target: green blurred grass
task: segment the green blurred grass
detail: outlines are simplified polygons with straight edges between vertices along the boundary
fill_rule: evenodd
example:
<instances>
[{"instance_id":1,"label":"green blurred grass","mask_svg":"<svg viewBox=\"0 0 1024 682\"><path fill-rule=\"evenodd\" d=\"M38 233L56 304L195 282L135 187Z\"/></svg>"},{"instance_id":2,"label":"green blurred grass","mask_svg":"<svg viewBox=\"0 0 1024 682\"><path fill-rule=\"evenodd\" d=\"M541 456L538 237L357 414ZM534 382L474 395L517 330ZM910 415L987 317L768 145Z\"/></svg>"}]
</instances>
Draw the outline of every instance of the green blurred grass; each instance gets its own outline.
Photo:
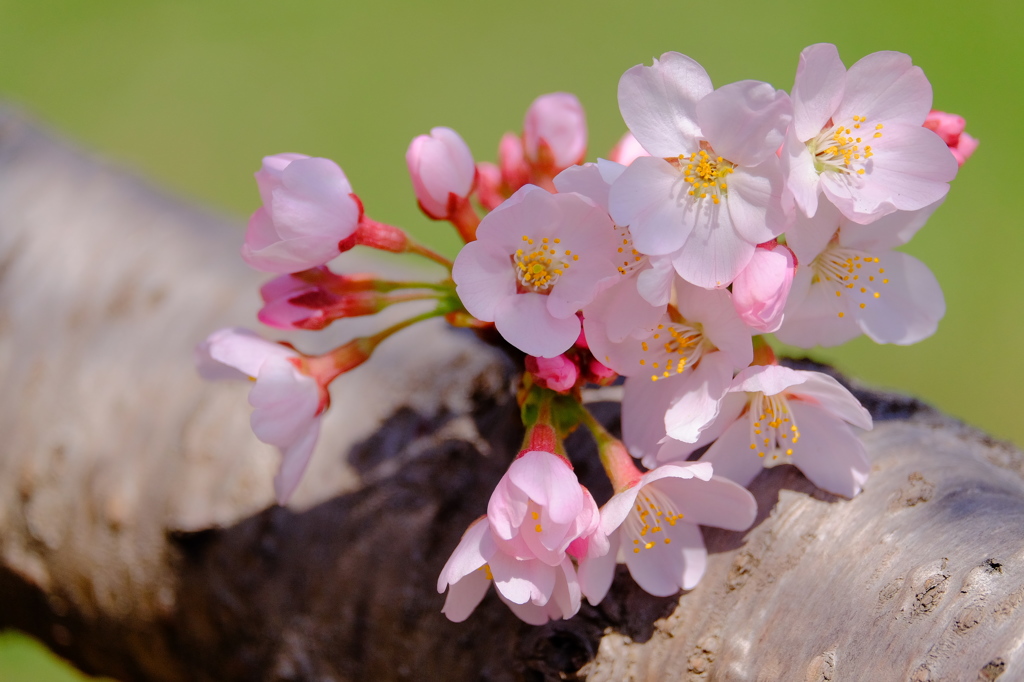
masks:
<instances>
[{"instance_id":1,"label":"green blurred grass","mask_svg":"<svg viewBox=\"0 0 1024 682\"><path fill-rule=\"evenodd\" d=\"M607 0L486 4L466 1L353 3L328 0L294 2L122 1L0 1L0 95L15 101L73 139L142 172L160 184L219 209L243 216L258 202L251 176L263 155L289 150L330 157L342 164L372 217L406 226L425 241L452 254L458 245L454 233L427 221L417 212L402 157L410 139L438 124L459 129L480 160L493 159L500 133L518 129L526 106L538 94L562 89L577 93L589 112L592 157L604 154L624 130L616 105L616 81L625 69L670 49L687 53L703 63L717 84L744 78L764 79L789 89L800 48L821 41L835 42L848 65L873 50L891 49L909 53L932 79L936 107L964 115L982 146L953 185L949 200L907 249L932 267L947 294L948 312L936 336L910 348L881 347L864 340L814 354L862 380L916 395L1000 437L1024 443L1016 384L1024 375L1024 359L1014 350L1024 326L1019 306L1024 280L1018 260L1024 242L1019 215L1020 126L1024 67L1017 32L1024 22L1022 5L1005 1L964 5L953 0L892 3L876 0L833 6L807 0L739 4L692 4L654 0L636 6ZM57 680L44 672L18 673L11 662L10 636L0 640L0 681Z\"/></svg>"}]
</instances>

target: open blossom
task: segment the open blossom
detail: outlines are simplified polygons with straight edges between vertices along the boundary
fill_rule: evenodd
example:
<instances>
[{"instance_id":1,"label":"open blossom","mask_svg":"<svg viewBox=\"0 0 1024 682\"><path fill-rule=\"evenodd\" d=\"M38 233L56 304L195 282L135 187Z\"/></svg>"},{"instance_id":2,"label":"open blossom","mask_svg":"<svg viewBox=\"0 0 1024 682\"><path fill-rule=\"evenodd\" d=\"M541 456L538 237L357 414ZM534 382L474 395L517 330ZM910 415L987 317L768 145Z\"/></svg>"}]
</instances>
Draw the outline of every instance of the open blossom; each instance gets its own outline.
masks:
<instances>
[{"instance_id":1,"label":"open blossom","mask_svg":"<svg viewBox=\"0 0 1024 682\"><path fill-rule=\"evenodd\" d=\"M747 487L762 469L782 464L793 464L818 488L849 498L859 493L871 469L864 446L850 425L867 430L872 428L872 418L852 394L834 379L822 373L796 370L774 365L755 365L740 372L733 381L716 422L708 427L696 443L667 440L655 460L660 463L684 460L695 450L714 441L700 461L712 463L716 474Z\"/></svg>"},{"instance_id":2,"label":"open blossom","mask_svg":"<svg viewBox=\"0 0 1024 682\"><path fill-rule=\"evenodd\" d=\"M670 51L649 67L640 65L627 70L619 82L620 111L634 137L653 156L636 158L612 187L610 197L611 214L617 224L630 226L634 245L643 255L669 256L680 277L705 288L726 287L752 257L756 245L777 237L786 227L790 218L783 201L784 183L776 154L792 115L788 95L761 81L740 81L715 90L705 70L691 58Z\"/></svg>"},{"instance_id":3,"label":"open blossom","mask_svg":"<svg viewBox=\"0 0 1024 682\"><path fill-rule=\"evenodd\" d=\"M958 166L941 138L923 125L931 107L932 89L922 70L913 65L909 56L896 52L877 52L864 57L846 71L834 44L816 44L802 51L792 94L794 117L781 155L789 187L799 208L809 217L816 213L821 192L849 219L863 225L896 210L918 210L943 198Z\"/></svg>"},{"instance_id":4,"label":"open blossom","mask_svg":"<svg viewBox=\"0 0 1024 682\"><path fill-rule=\"evenodd\" d=\"M299 154L286 153L265 157L261 169L255 175L263 205L250 217L241 256L251 266L262 271L277 273L293 273L322 265L341 253L338 243L351 237L359 226L362 208L341 168L330 159L314 158Z\"/></svg>"},{"instance_id":5,"label":"open blossom","mask_svg":"<svg viewBox=\"0 0 1024 682\"><path fill-rule=\"evenodd\" d=\"M891 249L906 243L924 225L939 203L918 211L893 213L867 225L859 225L840 214L836 207L822 203L813 219L799 218L787 235L788 241L802 264L793 282L783 324L776 334L781 341L804 348L839 345L863 333L876 342L906 345L921 341L934 333L945 312L945 302L940 286L928 267L912 256Z\"/></svg>"},{"instance_id":6,"label":"open blossom","mask_svg":"<svg viewBox=\"0 0 1024 682\"><path fill-rule=\"evenodd\" d=\"M606 538L598 534L599 512L589 492L579 484L567 461L549 452L527 450L515 460L492 494L487 515L470 526L438 577L438 592L450 588L443 611L453 621L465 620L482 599L491 581L504 602L523 620L532 624L542 624L552 618L569 618L579 610L580 592L575 570L567 552L572 548L577 554L595 556L607 551Z\"/></svg>"},{"instance_id":7,"label":"open blossom","mask_svg":"<svg viewBox=\"0 0 1024 682\"><path fill-rule=\"evenodd\" d=\"M695 587L705 573L707 553L699 526L704 525L739 531L749 528L756 516L756 502L749 492L733 482L712 474L712 467L705 463L664 465L644 474L630 486L614 495L601 509L600 530L608 535L609 551L597 557L580 559L579 574L581 591L593 605L599 603L610 588L616 562L625 564L636 583L649 594L666 596Z\"/></svg>"},{"instance_id":8,"label":"open blossom","mask_svg":"<svg viewBox=\"0 0 1024 682\"><path fill-rule=\"evenodd\" d=\"M675 302L659 321L649 327L632 330L619 342L613 342L608 332L590 325L591 318L586 317L587 337L594 355L598 360L627 377L622 407L623 437L631 452L642 457L657 451L657 443L667 434L689 441L696 440L700 432L718 414L718 404L728 388L734 372L750 364L753 354L750 330L737 314L727 290L707 290L676 279Z\"/></svg>"},{"instance_id":9,"label":"open blossom","mask_svg":"<svg viewBox=\"0 0 1024 682\"><path fill-rule=\"evenodd\" d=\"M319 434L321 415L327 404L327 393L314 378L299 371L299 353L285 346L268 341L244 329L223 329L210 335L196 350L196 360L201 375L208 379L232 378L255 381L249 394L249 402L254 408L251 418L251 427L259 440L278 447L282 454L282 465L273 483L279 504L285 504L296 488L307 466Z\"/></svg>"},{"instance_id":10,"label":"open blossom","mask_svg":"<svg viewBox=\"0 0 1024 682\"><path fill-rule=\"evenodd\" d=\"M428 135L417 136L411 143L406 153L406 161L418 202L422 210L430 217L436 219L448 219L458 212L460 204L467 201L475 182L476 170L471 152L459 134L448 127L434 127Z\"/></svg>"},{"instance_id":11,"label":"open blossom","mask_svg":"<svg viewBox=\"0 0 1024 682\"><path fill-rule=\"evenodd\" d=\"M528 184L482 220L477 231L477 239L463 247L456 259L452 274L459 296L467 311L480 320L494 322L498 332L510 343L527 354L542 357L553 357L567 350L579 336L581 325L576 313L593 298L605 283L618 274L610 255L614 252L615 231L607 213L588 199L575 193L553 194Z\"/></svg>"},{"instance_id":12,"label":"open blossom","mask_svg":"<svg viewBox=\"0 0 1024 682\"><path fill-rule=\"evenodd\" d=\"M775 332L782 324L787 300L797 266L797 261L791 249L774 241L759 245L750 261L735 279L732 286L732 302L741 319L752 328L762 333Z\"/></svg>"}]
</instances>

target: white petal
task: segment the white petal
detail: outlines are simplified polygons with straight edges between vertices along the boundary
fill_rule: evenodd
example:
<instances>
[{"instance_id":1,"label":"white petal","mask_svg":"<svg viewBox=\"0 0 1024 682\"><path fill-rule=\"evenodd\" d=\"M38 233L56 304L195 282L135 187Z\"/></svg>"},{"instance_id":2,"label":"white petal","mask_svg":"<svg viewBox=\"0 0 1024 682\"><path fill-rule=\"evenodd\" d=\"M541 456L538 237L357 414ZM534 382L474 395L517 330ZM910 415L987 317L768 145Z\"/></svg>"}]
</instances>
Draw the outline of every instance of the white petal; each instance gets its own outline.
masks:
<instances>
[{"instance_id":1,"label":"white petal","mask_svg":"<svg viewBox=\"0 0 1024 682\"><path fill-rule=\"evenodd\" d=\"M696 103L714 89L705 70L695 61L679 53L670 52L665 54L650 67L639 65L626 71L618 83L618 101L622 116L633 135L648 152L657 157L671 157L687 151L695 151L701 132L697 124Z\"/></svg>"},{"instance_id":2,"label":"white petal","mask_svg":"<svg viewBox=\"0 0 1024 682\"><path fill-rule=\"evenodd\" d=\"M792 400L790 405L800 430L800 440L793 448L794 452L790 460L814 485L828 492L849 498L859 493L870 471L870 465L863 444L846 423L817 406Z\"/></svg>"}]
</instances>

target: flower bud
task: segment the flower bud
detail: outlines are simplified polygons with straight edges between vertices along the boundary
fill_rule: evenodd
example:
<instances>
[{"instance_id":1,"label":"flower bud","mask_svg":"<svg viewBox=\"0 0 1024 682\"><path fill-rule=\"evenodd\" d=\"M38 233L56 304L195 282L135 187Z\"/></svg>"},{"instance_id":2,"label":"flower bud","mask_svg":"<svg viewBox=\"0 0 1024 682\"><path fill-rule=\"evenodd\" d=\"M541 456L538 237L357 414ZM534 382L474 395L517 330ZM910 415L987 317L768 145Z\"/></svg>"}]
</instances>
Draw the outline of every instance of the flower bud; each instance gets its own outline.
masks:
<instances>
[{"instance_id":1,"label":"flower bud","mask_svg":"<svg viewBox=\"0 0 1024 682\"><path fill-rule=\"evenodd\" d=\"M406 154L406 161L418 202L421 208L429 217L439 220L447 219L454 214L458 203L466 201L472 191L476 172L473 157L466 143L454 130L444 127L434 127L429 135L420 135L411 142Z\"/></svg>"},{"instance_id":2,"label":"flower bud","mask_svg":"<svg viewBox=\"0 0 1024 682\"><path fill-rule=\"evenodd\" d=\"M937 110L932 110L927 117L923 125L927 128L936 132L949 148L960 166L972 155L979 143L975 138L964 132L965 124L965 119L960 116Z\"/></svg>"},{"instance_id":3,"label":"flower bud","mask_svg":"<svg viewBox=\"0 0 1024 682\"><path fill-rule=\"evenodd\" d=\"M502 179L507 193L511 194L529 182L530 176L530 170L525 158L522 140L513 133L505 133L500 141L498 153Z\"/></svg>"},{"instance_id":4,"label":"flower bud","mask_svg":"<svg viewBox=\"0 0 1024 682\"><path fill-rule=\"evenodd\" d=\"M477 163L477 195L480 202L488 212L493 210L507 198L502 192L502 171L494 164L485 162Z\"/></svg>"},{"instance_id":5,"label":"flower bud","mask_svg":"<svg viewBox=\"0 0 1024 682\"><path fill-rule=\"evenodd\" d=\"M241 255L250 266L262 271L278 273L297 272L322 265L341 253L337 245L356 231L362 216L362 208L341 168L326 158L313 158L298 154L280 154L263 158L262 168L255 175L263 205L250 218Z\"/></svg>"},{"instance_id":6,"label":"flower bud","mask_svg":"<svg viewBox=\"0 0 1024 682\"><path fill-rule=\"evenodd\" d=\"M523 143L525 155L531 165L545 170L553 176L568 167L582 162L586 156L587 130L584 111L577 98L570 93L552 93L536 98L528 110L524 122Z\"/></svg>"},{"instance_id":7,"label":"flower bud","mask_svg":"<svg viewBox=\"0 0 1024 682\"><path fill-rule=\"evenodd\" d=\"M762 333L774 332L781 326L786 302L796 268L796 259L790 248L773 241L759 245L750 261L733 282L732 301L736 311L746 324Z\"/></svg>"},{"instance_id":8,"label":"flower bud","mask_svg":"<svg viewBox=\"0 0 1024 682\"><path fill-rule=\"evenodd\" d=\"M578 368L566 355L562 354L551 358L527 356L526 361L526 369L534 378L537 384L544 388L560 392L566 392L574 386L579 376Z\"/></svg>"}]
</instances>

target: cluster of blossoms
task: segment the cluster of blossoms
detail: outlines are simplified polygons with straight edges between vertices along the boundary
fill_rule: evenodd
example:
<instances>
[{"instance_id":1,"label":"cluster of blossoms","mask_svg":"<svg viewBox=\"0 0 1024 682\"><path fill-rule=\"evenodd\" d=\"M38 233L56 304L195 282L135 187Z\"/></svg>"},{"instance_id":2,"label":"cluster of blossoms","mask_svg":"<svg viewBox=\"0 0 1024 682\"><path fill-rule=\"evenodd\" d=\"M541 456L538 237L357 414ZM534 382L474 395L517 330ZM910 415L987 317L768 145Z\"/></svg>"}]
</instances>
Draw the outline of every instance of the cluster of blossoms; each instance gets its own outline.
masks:
<instances>
[{"instance_id":1,"label":"cluster of blossoms","mask_svg":"<svg viewBox=\"0 0 1024 682\"><path fill-rule=\"evenodd\" d=\"M528 109L521 134L508 133L500 140L498 164L477 163L460 135L441 127L411 141L406 158L417 200L426 217L453 224L466 243L453 263L412 240L403 230L370 219L341 169L330 160L289 153L266 157L256 178L263 204L251 217L241 256L254 268L278 275L262 288L261 322L280 329L321 329L341 318L373 314L395 303L433 301L433 309L315 357L236 328L215 332L196 351L203 376L250 378L253 432L283 452L276 488L281 504L294 492L313 450L333 380L368 359L379 341L421 320L437 316L505 342L525 355L517 394L526 432L521 451L496 487L485 514L469 527L440 574L437 590L447 593L443 612L455 622L467 618L491 586L518 617L535 624L576 614L584 597L596 605L610 589L616 563L623 563L642 589L659 596L695 587L705 571L706 553L699 525L742 531L756 518L756 502L746 488L763 468L790 463L822 490L849 498L861 492L870 466L858 432L872 428L872 418L849 391L829 375L779 366L765 335L798 347L835 346L862 334L879 343L912 344L933 334L946 309L939 285L924 263L895 249L908 242L943 200L958 169L977 146L959 117L932 109L931 85L906 54L879 51L846 68L833 44L817 44L802 51L791 93L753 79L714 87L704 68L678 52L630 69L619 80L618 101L628 132L606 159L586 164L587 131L583 109L572 94L540 96ZM444 266L451 277L438 282L382 280L371 274L336 274L327 262L356 245L426 257ZM591 432L615 494L601 506L577 479L562 442L580 426ZM622 440L605 431L582 404L582 388L623 380Z\"/></svg>"}]
</instances>

